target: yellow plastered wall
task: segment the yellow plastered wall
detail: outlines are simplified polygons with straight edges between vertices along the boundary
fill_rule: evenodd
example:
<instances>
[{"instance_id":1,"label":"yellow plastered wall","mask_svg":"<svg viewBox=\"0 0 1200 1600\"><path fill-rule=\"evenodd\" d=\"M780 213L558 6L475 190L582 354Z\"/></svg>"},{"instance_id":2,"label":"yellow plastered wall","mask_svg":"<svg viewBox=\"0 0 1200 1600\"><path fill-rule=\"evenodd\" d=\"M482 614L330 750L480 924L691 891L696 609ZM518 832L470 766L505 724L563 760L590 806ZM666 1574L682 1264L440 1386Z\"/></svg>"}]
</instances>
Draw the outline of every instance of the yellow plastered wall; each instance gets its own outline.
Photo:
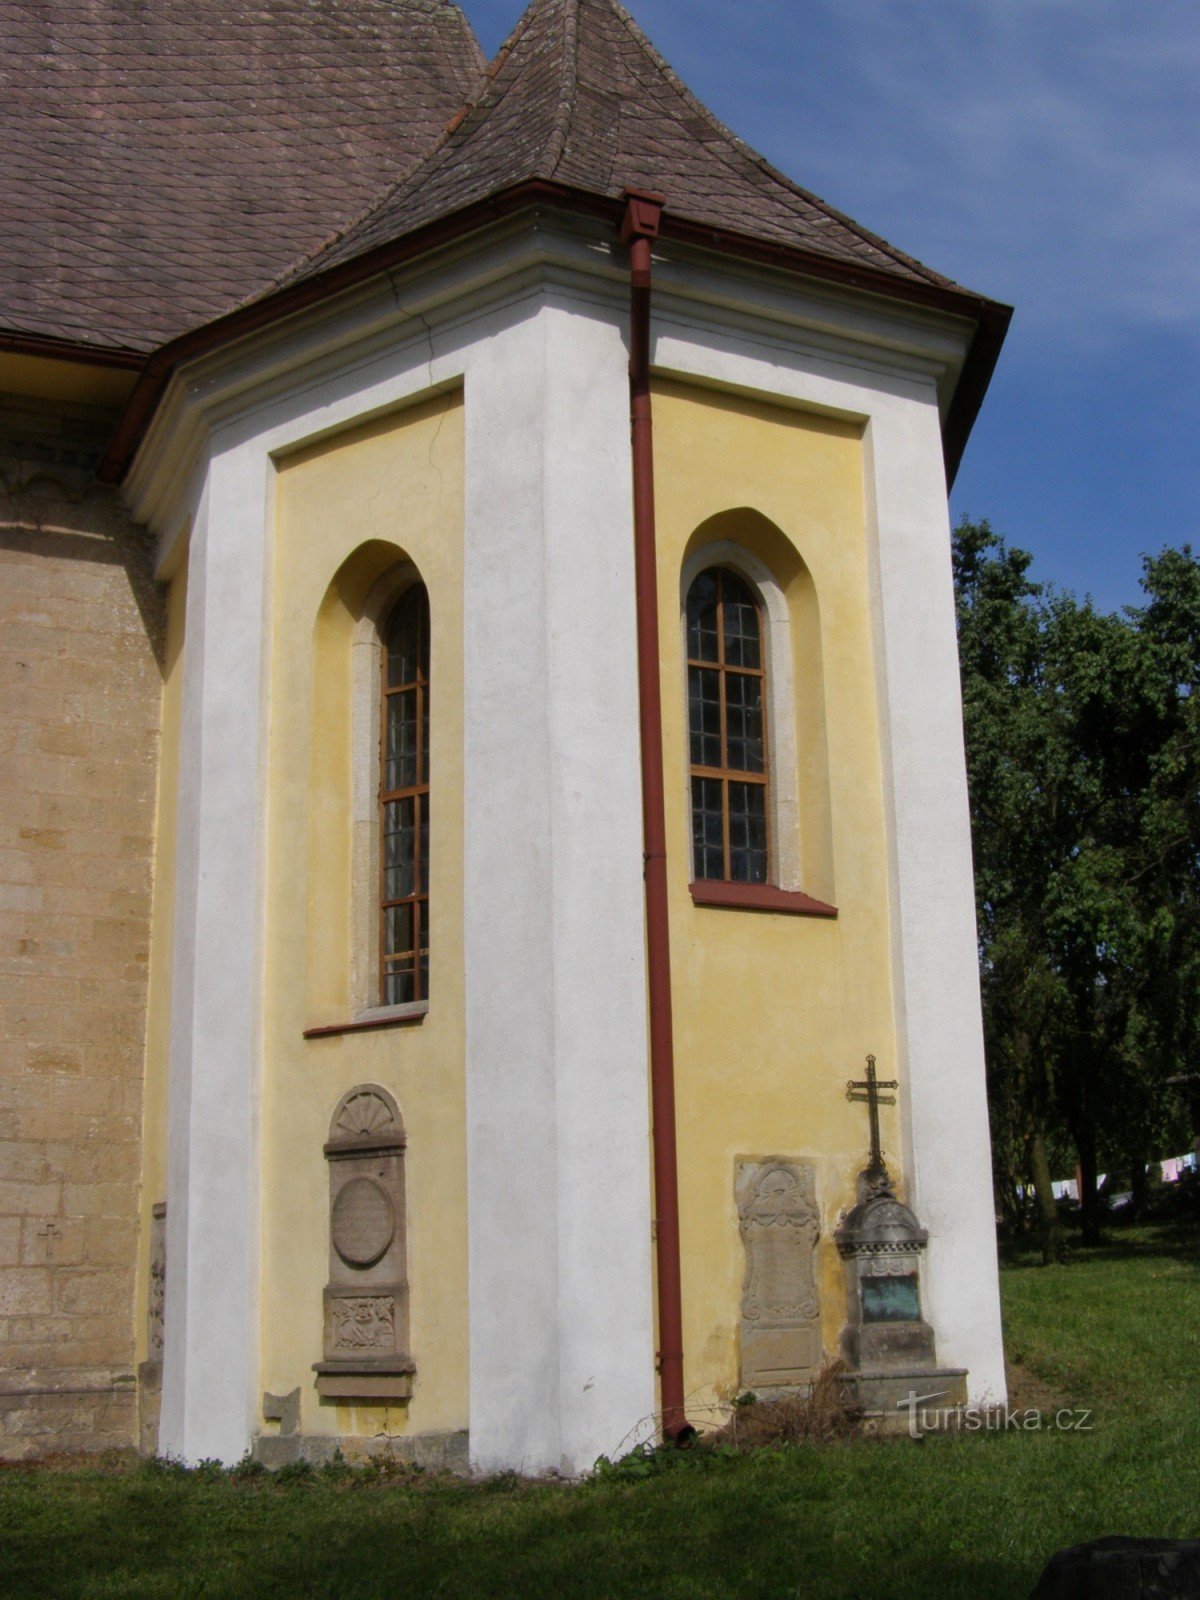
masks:
<instances>
[{"instance_id":1,"label":"yellow plastered wall","mask_svg":"<svg viewBox=\"0 0 1200 1600\"><path fill-rule=\"evenodd\" d=\"M126 367L112 367L101 364L83 363L0 351L0 391L63 401L75 404L118 407L126 400L137 378L137 372Z\"/></svg>"},{"instance_id":2,"label":"yellow plastered wall","mask_svg":"<svg viewBox=\"0 0 1200 1600\"><path fill-rule=\"evenodd\" d=\"M147 1314L153 1205L166 1199L167 1124L172 956L174 921L180 741L183 686L183 650L187 589L186 559L170 582L167 599L160 756L156 813L154 884L152 904L146 1035L146 1065L143 1110L143 1155L137 1290L135 1302L136 1360L148 1360L148 1327Z\"/></svg>"},{"instance_id":3,"label":"yellow plastered wall","mask_svg":"<svg viewBox=\"0 0 1200 1600\"><path fill-rule=\"evenodd\" d=\"M301 1387L301 1432L341 1436L443 1432L467 1425L467 1279L462 912L462 640L463 416L459 392L434 397L278 461L272 619L264 1051L261 1371L263 1388L279 1395ZM429 1012L419 1023L305 1040L305 1029L349 1022L353 945L370 931L352 926L352 640L364 600L381 575L401 560L412 562L428 588L431 620L431 962ZM315 1393L313 1363L322 1359L322 1292L328 1276L328 1180L323 1148L334 1108L343 1092L365 1081L381 1084L397 1098L408 1137L406 1168L411 1351L417 1366L413 1399L404 1405L323 1403Z\"/></svg>"},{"instance_id":4,"label":"yellow plastered wall","mask_svg":"<svg viewBox=\"0 0 1200 1600\"><path fill-rule=\"evenodd\" d=\"M734 1198L734 1166L739 1158L798 1157L814 1162L822 1221L817 1268L826 1351L835 1355L845 1310L843 1274L831 1234L842 1208L853 1203L854 1174L867 1163L867 1108L846 1102L846 1080L861 1077L867 1052L875 1053L883 1079L895 1075L895 1029L890 969L885 825L870 613L861 429L857 424L664 381L655 385L655 460L678 1123L686 1386L696 1413L736 1392L743 1253ZM800 846L807 891L838 906L837 920L695 906L691 901L685 682L681 629L681 572L698 545L739 538L770 570L787 598L795 679ZM898 1113L882 1111L883 1143L894 1177L900 1178Z\"/></svg>"}]
</instances>

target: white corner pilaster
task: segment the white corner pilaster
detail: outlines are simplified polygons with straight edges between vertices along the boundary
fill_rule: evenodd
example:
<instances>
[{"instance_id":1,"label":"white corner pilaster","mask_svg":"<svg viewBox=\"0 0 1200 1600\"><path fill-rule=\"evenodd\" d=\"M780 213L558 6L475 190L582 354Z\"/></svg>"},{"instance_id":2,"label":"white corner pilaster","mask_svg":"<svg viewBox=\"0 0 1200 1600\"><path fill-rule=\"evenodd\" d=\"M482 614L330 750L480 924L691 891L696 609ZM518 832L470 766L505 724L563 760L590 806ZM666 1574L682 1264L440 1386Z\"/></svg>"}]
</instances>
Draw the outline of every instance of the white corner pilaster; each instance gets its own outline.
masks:
<instances>
[{"instance_id":1,"label":"white corner pilaster","mask_svg":"<svg viewBox=\"0 0 1200 1600\"><path fill-rule=\"evenodd\" d=\"M1000 1403L1006 1398L978 970L972 862L948 520L936 399L930 384L927 398L880 397L867 431L865 471L875 586L876 651L885 785L891 822L889 847L892 953L902 1094L908 1197L931 1236L923 1281L925 1314L936 1330L939 1362L967 1368L971 1403Z\"/></svg>"},{"instance_id":2,"label":"white corner pilaster","mask_svg":"<svg viewBox=\"0 0 1200 1600\"><path fill-rule=\"evenodd\" d=\"M465 730L467 1057L471 1451L476 1466L578 1471L615 1447L654 1406L640 822L626 363L619 327L585 311L544 307L474 351L466 383Z\"/></svg>"},{"instance_id":3,"label":"white corner pilaster","mask_svg":"<svg viewBox=\"0 0 1200 1600\"><path fill-rule=\"evenodd\" d=\"M254 1423L258 1349L259 1115L261 996L263 698L268 577L267 462L261 450L212 455L189 547L173 948L169 1077L165 1337L160 1450L191 1463L207 1457L233 1462L248 1448Z\"/></svg>"},{"instance_id":4,"label":"white corner pilaster","mask_svg":"<svg viewBox=\"0 0 1200 1600\"><path fill-rule=\"evenodd\" d=\"M613 1454L655 1409L646 965L628 354L620 320L550 308L546 318L545 565L554 890L553 939L557 1124L561 1447L565 1471L589 1469L600 1454Z\"/></svg>"}]
</instances>

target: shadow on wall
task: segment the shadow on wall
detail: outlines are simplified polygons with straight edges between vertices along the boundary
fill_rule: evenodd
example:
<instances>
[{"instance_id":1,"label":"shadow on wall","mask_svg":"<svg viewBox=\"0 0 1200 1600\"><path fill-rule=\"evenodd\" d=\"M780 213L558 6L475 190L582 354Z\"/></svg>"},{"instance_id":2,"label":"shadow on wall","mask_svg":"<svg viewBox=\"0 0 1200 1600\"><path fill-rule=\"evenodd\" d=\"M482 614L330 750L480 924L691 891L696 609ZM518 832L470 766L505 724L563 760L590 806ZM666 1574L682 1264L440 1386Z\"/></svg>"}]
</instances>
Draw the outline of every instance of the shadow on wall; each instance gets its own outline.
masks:
<instances>
[{"instance_id":1,"label":"shadow on wall","mask_svg":"<svg viewBox=\"0 0 1200 1600\"><path fill-rule=\"evenodd\" d=\"M59 562L76 562L122 567L157 664L164 676L167 670L165 587L153 577L154 541L147 528L130 520L116 489L94 483L73 484L69 473L61 477L42 469L29 474L4 472L0 487L0 548Z\"/></svg>"}]
</instances>

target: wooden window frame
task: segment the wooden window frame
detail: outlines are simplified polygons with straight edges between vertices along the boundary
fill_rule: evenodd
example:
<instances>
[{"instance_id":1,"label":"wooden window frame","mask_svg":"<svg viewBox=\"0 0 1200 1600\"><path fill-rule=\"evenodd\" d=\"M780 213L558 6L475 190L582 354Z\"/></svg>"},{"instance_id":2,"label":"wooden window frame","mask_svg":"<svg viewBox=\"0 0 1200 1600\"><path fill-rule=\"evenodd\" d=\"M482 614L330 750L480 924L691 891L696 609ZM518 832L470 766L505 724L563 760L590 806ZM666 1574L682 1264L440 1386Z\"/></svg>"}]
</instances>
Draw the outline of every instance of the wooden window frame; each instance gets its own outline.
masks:
<instances>
[{"instance_id":1,"label":"wooden window frame","mask_svg":"<svg viewBox=\"0 0 1200 1600\"><path fill-rule=\"evenodd\" d=\"M385 1004L382 985L383 914L381 908L383 881L383 813L380 796L384 773L386 726L382 716L381 674L386 672L385 632L394 612L414 587L426 587L416 566L405 558L384 571L367 594L354 627L351 649L351 769L350 774L351 842L349 1013L345 1020L318 1023L303 1030L305 1039L331 1038L346 1034L422 1024L429 1008L426 1000Z\"/></svg>"},{"instance_id":2,"label":"wooden window frame","mask_svg":"<svg viewBox=\"0 0 1200 1600\"><path fill-rule=\"evenodd\" d=\"M680 637L685 663L700 664L689 653L688 602L694 582L704 573L724 569L746 585L757 605L760 635L760 659L764 669L764 748L767 771L768 882L760 884L730 879L692 879L689 888L693 905L704 910L752 911L832 920L838 917L837 906L800 890L802 863L797 831L799 806L794 691L790 606L770 568L750 553L736 540L725 538L696 549L685 562L681 577ZM688 814L690 819L693 768L690 759L691 724L687 666L683 674L683 711L688 753ZM687 841L690 875L695 871L694 844L689 820Z\"/></svg>"},{"instance_id":3,"label":"wooden window frame","mask_svg":"<svg viewBox=\"0 0 1200 1600\"><path fill-rule=\"evenodd\" d=\"M378 892L379 945L377 977L381 1007L428 1006L428 976L422 974L421 957L423 940L428 945L429 887L421 872L421 829L423 813L428 823L430 790L429 779L429 753L425 733L431 674L429 668L431 637L429 596L426 586L417 580L395 598L384 613L380 628L379 769L378 819L379 823ZM391 790L386 789L389 698L409 693L414 694L416 741L416 782ZM387 806L407 800L413 801L413 889L407 896L387 897L386 828ZM389 635L396 614L419 593L416 676L411 682L395 685L389 683ZM389 952L387 934L388 911L400 905L412 905L412 952ZM397 970L398 956L412 953L413 995L406 1001L387 1001L388 978Z\"/></svg>"},{"instance_id":4,"label":"wooden window frame","mask_svg":"<svg viewBox=\"0 0 1200 1600\"><path fill-rule=\"evenodd\" d=\"M694 763L691 759L692 726L689 691L688 712L689 797L694 778L721 782L722 856L724 871L722 878L694 881L733 884L747 881L731 877L730 808L729 791L731 783L746 783L762 788L765 835L765 883L748 887L766 887L771 884L775 861L771 782L771 754L769 724L768 636L766 612L756 587L733 568L722 563L704 567L691 579L685 599L685 641L688 637L687 617L692 588L707 574L714 574L718 582L717 609L717 660L692 657L685 644L686 669L690 683L691 669L718 672L719 730L722 764L716 767ZM763 758L761 773L730 767L728 761L727 687L729 676L759 679ZM749 668L726 662L724 582L730 576L749 594L754 606L757 626L759 667ZM691 839L693 877L695 872L695 837Z\"/></svg>"}]
</instances>

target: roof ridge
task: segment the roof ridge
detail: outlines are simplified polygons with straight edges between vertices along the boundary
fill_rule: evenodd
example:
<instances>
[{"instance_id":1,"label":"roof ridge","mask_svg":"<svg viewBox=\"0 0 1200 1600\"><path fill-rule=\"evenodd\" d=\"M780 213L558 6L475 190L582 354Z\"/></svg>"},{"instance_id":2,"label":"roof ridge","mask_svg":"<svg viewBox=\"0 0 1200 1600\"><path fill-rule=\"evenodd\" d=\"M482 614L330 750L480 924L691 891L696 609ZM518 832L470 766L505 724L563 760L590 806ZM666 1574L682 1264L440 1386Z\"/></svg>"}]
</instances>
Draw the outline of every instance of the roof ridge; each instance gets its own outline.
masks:
<instances>
[{"instance_id":1,"label":"roof ridge","mask_svg":"<svg viewBox=\"0 0 1200 1600\"><path fill-rule=\"evenodd\" d=\"M702 119L764 173L791 193L819 209L834 220L897 261L937 284L947 284L951 281L872 232L813 192L804 189L732 130L690 89L652 42L620 0L602 0L619 18L630 34L633 42L647 54L659 71Z\"/></svg>"},{"instance_id":2,"label":"roof ridge","mask_svg":"<svg viewBox=\"0 0 1200 1600\"><path fill-rule=\"evenodd\" d=\"M552 178L561 164L574 119L578 81L579 45L579 12L580 0L558 0L565 8L559 101L556 107L553 127L546 151L548 162L545 177ZM547 5L555 4L555 0L546 0ZM536 2L528 11L536 10Z\"/></svg>"}]
</instances>

